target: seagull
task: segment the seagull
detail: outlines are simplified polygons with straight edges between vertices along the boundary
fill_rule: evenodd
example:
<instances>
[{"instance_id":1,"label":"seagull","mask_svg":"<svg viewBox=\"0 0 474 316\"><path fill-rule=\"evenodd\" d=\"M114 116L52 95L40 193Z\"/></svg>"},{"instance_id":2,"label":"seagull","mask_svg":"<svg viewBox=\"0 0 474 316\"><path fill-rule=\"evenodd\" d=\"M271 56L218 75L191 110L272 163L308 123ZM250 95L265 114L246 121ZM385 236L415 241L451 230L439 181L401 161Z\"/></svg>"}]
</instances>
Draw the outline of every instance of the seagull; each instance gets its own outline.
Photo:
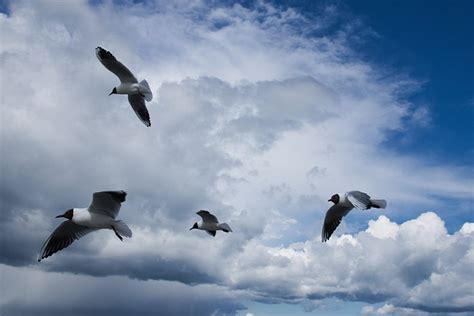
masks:
<instances>
[{"instance_id":1,"label":"seagull","mask_svg":"<svg viewBox=\"0 0 474 316\"><path fill-rule=\"evenodd\" d=\"M219 223L218 219L214 215L209 212L205 210L201 210L196 213L196 214L202 217L202 222L198 224L196 221L193 226L189 230L196 229L205 230L208 234L214 237L215 237L216 233L217 230L221 230L227 233L232 231L232 230L227 223Z\"/></svg>"},{"instance_id":2,"label":"seagull","mask_svg":"<svg viewBox=\"0 0 474 316\"><path fill-rule=\"evenodd\" d=\"M355 207L359 209L366 210L372 208L385 208L387 204L385 200L377 199L371 199L369 195L363 192L357 191L350 191L343 194L335 194L327 201L334 202L333 206L329 208L326 214L322 231L322 242L327 241L338 226L344 216L345 216Z\"/></svg>"},{"instance_id":3,"label":"seagull","mask_svg":"<svg viewBox=\"0 0 474 316\"><path fill-rule=\"evenodd\" d=\"M122 220L114 220L120 211L121 203L125 201L127 193L124 191L105 191L94 193L91 205L87 208L76 208L70 209L63 214L55 217L58 218L65 217L67 220L60 224L44 243L42 247L38 258L38 262L69 246L76 240L93 231L101 229L109 229L113 230L116 236L122 241L124 236L130 238L132 237L132 231Z\"/></svg>"},{"instance_id":4,"label":"seagull","mask_svg":"<svg viewBox=\"0 0 474 316\"><path fill-rule=\"evenodd\" d=\"M121 83L118 87L114 87L112 91L109 95L116 94L127 94L129 102L138 117L147 127L151 126L150 117L147 109L145 105L145 100L149 102L152 100L153 96L150 88L146 80L139 82L130 70L120 62L108 51L100 47L96 47L96 55L100 62L110 71L120 78Z\"/></svg>"}]
</instances>

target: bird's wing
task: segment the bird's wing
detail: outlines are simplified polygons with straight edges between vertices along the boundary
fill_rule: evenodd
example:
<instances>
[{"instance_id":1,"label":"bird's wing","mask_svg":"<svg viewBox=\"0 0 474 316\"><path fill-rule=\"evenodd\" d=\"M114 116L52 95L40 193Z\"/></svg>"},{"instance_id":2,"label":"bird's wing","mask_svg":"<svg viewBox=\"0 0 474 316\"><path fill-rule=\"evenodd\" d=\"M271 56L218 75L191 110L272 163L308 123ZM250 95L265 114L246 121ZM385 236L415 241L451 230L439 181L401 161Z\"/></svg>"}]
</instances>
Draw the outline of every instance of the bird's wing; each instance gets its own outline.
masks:
<instances>
[{"instance_id":1,"label":"bird's wing","mask_svg":"<svg viewBox=\"0 0 474 316\"><path fill-rule=\"evenodd\" d=\"M345 215L347 215L352 208L347 207L339 205L340 204L336 204L329 208L325 216L321 237L323 243L329 239L340 223Z\"/></svg>"},{"instance_id":2,"label":"bird's wing","mask_svg":"<svg viewBox=\"0 0 474 316\"><path fill-rule=\"evenodd\" d=\"M42 247L38 258L38 262L69 246L71 244L76 240L93 231L97 229L78 225L71 221L72 220L67 220L60 224L44 243Z\"/></svg>"},{"instance_id":3,"label":"bird's wing","mask_svg":"<svg viewBox=\"0 0 474 316\"><path fill-rule=\"evenodd\" d=\"M351 202L354 207L364 210L370 208L371 201L370 200L370 196L363 192L357 191L351 191L347 193L347 199Z\"/></svg>"},{"instance_id":4,"label":"bird's wing","mask_svg":"<svg viewBox=\"0 0 474 316\"><path fill-rule=\"evenodd\" d=\"M96 47L96 55L100 62L110 71L119 77L121 83L138 83L138 81L131 71L120 62L108 51L100 47Z\"/></svg>"},{"instance_id":5,"label":"bird's wing","mask_svg":"<svg viewBox=\"0 0 474 316\"><path fill-rule=\"evenodd\" d=\"M216 231L212 231L206 230L207 233L212 236L215 237L216 233Z\"/></svg>"},{"instance_id":6,"label":"bird's wing","mask_svg":"<svg viewBox=\"0 0 474 316\"><path fill-rule=\"evenodd\" d=\"M150 117L147 109L145 104L144 97L137 93L135 94L129 94L128 97L129 102L136 114L139 119L148 127L152 126L151 125Z\"/></svg>"},{"instance_id":7,"label":"bird's wing","mask_svg":"<svg viewBox=\"0 0 474 316\"><path fill-rule=\"evenodd\" d=\"M205 210L201 210L196 213L197 214L202 217L204 223L205 222L214 223L218 223L218 219L213 215L207 211Z\"/></svg>"},{"instance_id":8,"label":"bird's wing","mask_svg":"<svg viewBox=\"0 0 474 316\"><path fill-rule=\"evenodd\" d=\"M127 193L124 191L103 191L101 192L97 192L93 194L93 199L91 204L89 207L89 211L92 213L97 213L107 215L115 219L120 211L121 203L125 201Z\"/></svg>"}]
</instances>

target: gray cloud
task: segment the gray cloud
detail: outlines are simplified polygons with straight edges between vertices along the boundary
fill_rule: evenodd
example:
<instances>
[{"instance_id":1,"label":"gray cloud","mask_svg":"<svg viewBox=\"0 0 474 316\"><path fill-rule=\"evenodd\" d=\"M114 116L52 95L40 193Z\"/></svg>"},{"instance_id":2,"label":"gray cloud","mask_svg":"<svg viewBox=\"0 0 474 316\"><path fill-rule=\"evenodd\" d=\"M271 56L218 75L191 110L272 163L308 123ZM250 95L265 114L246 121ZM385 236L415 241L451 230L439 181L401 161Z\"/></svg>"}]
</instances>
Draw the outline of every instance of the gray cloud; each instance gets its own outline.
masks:
<instances>
[{"instance_id":1,"label":"gray cloud","mask_svg":"<svg viewBox=\"0 0 474 316\"><path fill-rule=\"evenodd\" d=\"M246 297L238 293L233 293L224 288L212 285L188 286L176 282L158 281L138 281L120 277L94 278L78 275L42 272L35 269L15 268L0 265L2 299L2 312L11 315L62 315L66 314L71 315L128 315L132 314L149 315L235 315L237 311L246 309L235 297ZM27 282L18 282L19 279L28 280Z\"/></svg>"}]
</instances>

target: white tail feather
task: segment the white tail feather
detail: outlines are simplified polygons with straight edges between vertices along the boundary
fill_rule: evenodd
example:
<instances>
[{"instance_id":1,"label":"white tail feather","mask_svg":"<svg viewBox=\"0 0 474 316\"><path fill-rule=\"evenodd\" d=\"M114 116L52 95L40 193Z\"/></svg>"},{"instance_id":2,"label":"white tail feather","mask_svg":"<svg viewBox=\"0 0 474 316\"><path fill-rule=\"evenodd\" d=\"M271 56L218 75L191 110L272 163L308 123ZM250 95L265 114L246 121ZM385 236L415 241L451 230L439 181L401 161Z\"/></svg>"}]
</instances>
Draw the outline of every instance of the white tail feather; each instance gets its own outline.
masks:
<instances>
[{"instance_id":1,"label":"white tail feather","mask_svg":"<svg viewBox=\"0 0 474 316\"><path fill-rule=\"evenodd\" d=\"M132 232L130 228L128 227L126 223L120 220L116 220L118 221L115 221L114 226L115 230L117 231L119 235L124 236L130 238L132 237Z\"/></svg>"},{"instance_id":2,"label":"white tail feather","mask_svg":"<svg viewBox=\"0 0 474 316\"><path fill-rule=\"evenodd\" d=\"M386 208L387 204L386 200L380 199L372 199L370 200L373 208L374 206L380 208Z\"/></svg>"},{"instance_id":3,"label":"white tail feather","mask_svg":"<svg viewBox=\"0 0 474 316\"><path fill-rule=\"evenodd\" d=\"M228 224L226 223L222 223L220 224L219 225L219 226L223 231L228 232L232 232L232 230Z\"/></svg>"},{"instance_id":4,"label":"white tail feather","mask_svg":"<svg viewBox=\"0 0 474 316\"><path fill-rule=\"evenodd\" d=\"M139 90L144 96L145 100L149 102L152 100L153 96L152 92L146 80L142 80L139 84Z\"/></svg>"}]
</instances>

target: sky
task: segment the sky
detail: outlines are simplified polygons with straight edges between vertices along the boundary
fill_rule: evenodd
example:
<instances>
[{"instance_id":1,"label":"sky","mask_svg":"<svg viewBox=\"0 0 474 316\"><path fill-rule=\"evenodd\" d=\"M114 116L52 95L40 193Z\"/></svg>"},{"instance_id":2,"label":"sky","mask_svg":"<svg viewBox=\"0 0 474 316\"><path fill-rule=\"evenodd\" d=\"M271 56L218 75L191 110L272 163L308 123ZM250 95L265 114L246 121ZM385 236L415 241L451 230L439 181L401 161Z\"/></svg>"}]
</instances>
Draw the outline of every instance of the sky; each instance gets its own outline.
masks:
<instances>
[{"instance_id":1,"label":"sky","mask_svg":"<svg viewBox=\"0 0 474 316\"><path fill-rule=\"evenodd\" d=\"M474 148L473 43L469 40L474 18L474 5L469 1L446 2L356 1L97 1L0 1L0 113L0 314L5 315L207 315L471 315L474 311L474 238L473 193ZM62 220L53 217L73 207L88 207L93 191L124 189L128 194L118 217L130 225L134 237L120 242L111 231L94 232L41 262L36 261L41 245ZM124 96L107 96L119 80L99 63L93 51L98 45L108 50L134 72L139 80L147 78L155 97L148 105L152 125L148 129L137 119ZM321 228L330 195L357 189L388 201L387 209L350 212L327 243L320 242ZM201 231L189 231L200 209L207 209L232 227L233 233L218 232L214 238Z\"/></svg>"}]
</instances>

